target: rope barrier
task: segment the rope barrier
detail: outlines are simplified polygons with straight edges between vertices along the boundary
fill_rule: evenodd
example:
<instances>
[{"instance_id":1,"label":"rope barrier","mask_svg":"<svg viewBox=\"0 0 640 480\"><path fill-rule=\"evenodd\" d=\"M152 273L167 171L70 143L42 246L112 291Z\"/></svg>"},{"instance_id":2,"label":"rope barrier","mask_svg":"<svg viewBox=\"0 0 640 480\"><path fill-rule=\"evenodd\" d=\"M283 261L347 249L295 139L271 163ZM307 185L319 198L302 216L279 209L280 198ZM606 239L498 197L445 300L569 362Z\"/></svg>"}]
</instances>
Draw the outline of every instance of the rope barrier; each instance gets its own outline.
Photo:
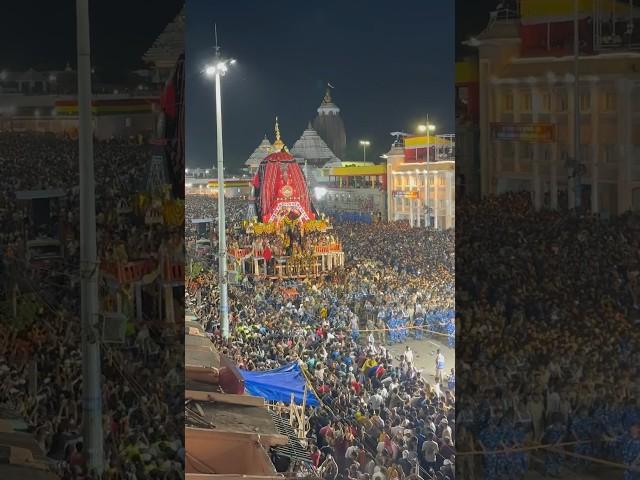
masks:
<instances>
[{"instance_id":1,"label":"rope barrier","mask_svg":"<svg viewBox=\"0 0 640 480\"><path fill-rule=\"evenodd\" d=\"M565 451L557 448L547 447L550 450L556 451L557 453L562 454L581 459L615 468L624 469L629 472L640 472L640 466L634 465L628 465L621 463L602 459L595 457L580 454L573 452Z\"/></svg>"},{"instance_id":2,"label":"rope barrier","mask_svg":"<svg viewBox=\"0 0 640 480\"><path fill-rule=\"evenodd\" d=\"M578 440L558 443L546 444L538 444L521 447L486 451L487 450L458 451L456 455L461 456L481 455L490 454L495 454L516 453L526 451L531 451L541 449L546 449L556 447L573 446L592 443L597 441L603 443L610 443L618 441L620 438L603 438L605 439L591 440Z\"/></svg>"},{"instance_id":3,"label":"rope barrier","mask_svg":"<svg viewBox=\"0 0 640 480\"><path fill-rule=\"evenodd\" d=\"M592 441L571 441L573 442L568 442L549 444L541 444L523 447L511 448L487 451L483 450L463 451L459 451L456 453L456 457L461 456L486 455L508 454L517 453L562 446L573 446L588 443L592 443Z\"/></svg>"},{"instance_id":4,"label":"rope barrier","mask_svg":"<svg viewBox=\"0 0 640 480\"><path fill-rule=\"evenodd\" d=\"M356 332L362 333L385 332L391 332L414 329L419 329L425 332L443 336L448 337L452 337L456 335L440 332L434 331L420 325L415 325L411 326L407 326L394 328L366 329L360 329Z\"/></svg>"}]
</instances>

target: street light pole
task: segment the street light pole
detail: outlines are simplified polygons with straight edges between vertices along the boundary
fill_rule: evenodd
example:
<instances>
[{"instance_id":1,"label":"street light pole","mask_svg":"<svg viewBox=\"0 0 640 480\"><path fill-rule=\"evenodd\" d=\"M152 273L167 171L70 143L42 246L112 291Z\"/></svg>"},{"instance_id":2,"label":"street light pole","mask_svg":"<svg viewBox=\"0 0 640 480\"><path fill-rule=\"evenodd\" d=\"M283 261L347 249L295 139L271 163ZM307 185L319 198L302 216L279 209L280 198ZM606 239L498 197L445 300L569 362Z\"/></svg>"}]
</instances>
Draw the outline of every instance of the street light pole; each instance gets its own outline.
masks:
<instances>
[{"instance_id":1,"label":"street light pole","mask_svg":"<svg viewBox=\"0 0 640 480\"><path fill-rule=\"evenodd\" d=\"M370 141L364 140L360 140L359 144L363 146L363 162L366 163L366 148L370 145Z\"/></svg>"},{"instance_id":2,"label":"street light pole","mask_svg":"<svg viewBox=\"0 0 640 480\"><path fill-rule=\"evenodd\" d=\"M77 33L78 93L79 134L80 221L81 317L82 378L82 429L89 470L102 477L104 469L101 375L99 334L96 329L99 311L98 292L98 270L96 236L95 186L93 152L93 132L91 108L91 74L89 16L88 0L76 0Z\"/></svg>"},{"instance_id":3,"label":"street light pole","mask_svg":"<svg viewBox=\"0 0 640 480\"><path fill-rule=\"evenodd\" d=\"M228 293L228 279L227 264L226 231L225 205L224 192L224 174L222 128L221 97L221 78L226 73L228 64L234 65L235 59L226 60L221 57L217 39L217 28L216 26L215 35L216 42L215 49L216 53L215 58L215 63L207 67L205 71L206 75L215 77L216 121L217 147L218 204L218 234L219 246L218 250L219 264L220 303L219 310L222 335L225 340L229 338Z\"/></svg>"},{"instance_id":4,"label":"street light pole","mask_svg":"<svg viewBox=\"0 0 640 480\"><path fill-rule=\"evenodd\" d=\"M426 118L426 123L427 143L427 154L426 158L427 166L429 165L430 157L430 129L429 116L427 113Z\"/></svg>"},{"instance_id":5,"label":"street light pole","mask_svg":"<svg viewBox=\"0 0 640 480\"><path fill-rule=\"evenodd\" d=\"M218 202L218 221L219 247L218 251L219 257L220 311L220 319L223 339L229 339L228 295L228 279L227 268L226 235L225 200L224 195L224 175L223 152L221 100L221 70L216 68L215 77L216 109L217 145ZM216 60L220 60L219 47L216 45Z\"/></svg>"},{"instance_id":6,"label":"street light pole","mask_svg":"<svg viewBox=\"0 0 640 480\"><path fill-rule=\"evenodd\" d=\"M574 0L574 94L574 161L573 174L575 202L574 200L576 210L579 210L581 206L581 192L582 188L581 181L581 169L580 134L581 126L580 103L579 74L579 0Z\"/></svg>"},{"instance_id":7,"label":"street light pole","mask_svg":"<svg viewBox=\"0 0 640 480\"><path fill-rule=\"evenodd\" d=\"M228 297L228 279L227 268L225 203L224 194L224 177L223 154L221 102L221 82L220 73L216 72L215 80L216 88L216 111L217 133L217 159L218 181L218 202L219 264L220 304L220 318L223 338L228 340L229 336Z\"/></svg>"}]
</instances>

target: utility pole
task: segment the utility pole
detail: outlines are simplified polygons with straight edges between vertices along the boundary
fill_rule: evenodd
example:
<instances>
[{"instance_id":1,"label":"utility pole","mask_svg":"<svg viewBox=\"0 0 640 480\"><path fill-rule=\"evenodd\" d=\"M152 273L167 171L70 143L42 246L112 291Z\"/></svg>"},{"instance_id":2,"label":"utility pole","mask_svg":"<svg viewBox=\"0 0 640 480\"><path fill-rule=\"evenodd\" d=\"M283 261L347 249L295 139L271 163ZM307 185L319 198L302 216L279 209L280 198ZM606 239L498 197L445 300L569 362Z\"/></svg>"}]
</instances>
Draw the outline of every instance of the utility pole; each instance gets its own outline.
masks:
<instances>
[{"instance_id":1,"label":"utility pole","mask_svg":"<svg viewBox=\"0 0 640 480\"><path fill-rule=\"evenodd\" d=\"M574 93L574 162L572 175L573 175L574 190L575 200L574 204L577 211L581 208L581 193L582 188L581 181L582 170L580 146L581 121L580 106L579 71L579 50L580 46L579 39L579 0L574 0Z\"/></svg>"},{"instance_id":2,"label":"utility pole","mask_svg":"<svg viewBox=\"0 0 640 480\"><path fill-rule=\"evenodd\" d=\"M215 26L215 62L216 66L215 71L216 118L217 150L218 201L218 206L219 274L220 296L220 319L223 339L228 339L230 334L229 329L228 302L228 283L227 264L226 231L225 204L224 191L225 191L224 180L223 146L222 131L221 96L221 76L226 70L220 54L220 49L217 38L217 26Z\"/></svg>"},{"instance_id":3,"label":"utility pole","mask_svg":"<svg viewBox=\"0 0 640 480\"><path fill-rule=\"evenodd\" d=\"M81 329L82 361L82 417L83 437L89 470L101 476L104 470L103 447L100 350L98 334L95 327L99 311L97 276L98 266L96 250L95 189L93 151L93 133L91 103L91 77L89 11L88 0L76 0L77 33L78 94L79 130L80 209Z\"/></svg>"}]
</instances>

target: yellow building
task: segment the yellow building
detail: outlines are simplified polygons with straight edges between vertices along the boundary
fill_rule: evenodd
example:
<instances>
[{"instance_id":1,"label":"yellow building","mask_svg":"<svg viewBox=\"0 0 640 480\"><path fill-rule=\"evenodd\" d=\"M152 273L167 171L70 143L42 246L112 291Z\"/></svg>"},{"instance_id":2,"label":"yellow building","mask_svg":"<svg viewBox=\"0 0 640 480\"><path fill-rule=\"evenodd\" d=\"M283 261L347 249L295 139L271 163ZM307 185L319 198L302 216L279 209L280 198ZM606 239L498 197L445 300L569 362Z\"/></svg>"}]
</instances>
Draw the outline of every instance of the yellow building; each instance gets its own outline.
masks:
<instances>
[{"instance_id":1,"label":"yellow building","mask_svg":"<svg viewBox=\"0 0 640 480\"><path fill-rule=\"evenodd\" d=\"M631 209L640 210L640 47L638 9L629 10L628 2L604 1L580 1L579 13L580 51L578 85L579 127L576 127L574 101L576 97L573 43L573 0L544 1L520 0L518 15L502 15L495 11L486 29L467 43L478 48L481 188L483 195L520 190L532 191L535 207L575 207L576 185L581 185L579 196L582 205L594 212L620 213ZM576 153L574 138L575 128L579 128L580 146ZM577 183L574 175L576 171L582 172Z\"/></svg>"},{"instance_id":2,"label":"yellow building","mask_svg":"<svg viewBox=\"0 0 640 480\"><path fill-rule=\"evenodd\" d=\"M446 229L453 228L455 224L455 143L453 135L439 135L435 136L412 136L396 143L387 154L387 191L388 221L408 220L411 226L416 227L432 226L437 229Z\"/></svg>"}]
</instances>

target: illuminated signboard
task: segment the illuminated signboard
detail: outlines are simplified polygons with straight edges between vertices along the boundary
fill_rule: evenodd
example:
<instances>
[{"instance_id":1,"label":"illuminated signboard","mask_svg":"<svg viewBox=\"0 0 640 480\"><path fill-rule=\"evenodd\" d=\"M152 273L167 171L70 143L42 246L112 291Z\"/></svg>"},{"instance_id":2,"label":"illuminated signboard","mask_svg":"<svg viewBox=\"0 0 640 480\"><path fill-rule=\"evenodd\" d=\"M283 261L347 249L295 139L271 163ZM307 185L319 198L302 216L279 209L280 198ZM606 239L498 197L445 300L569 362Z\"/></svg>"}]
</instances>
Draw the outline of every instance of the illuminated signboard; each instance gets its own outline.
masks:
<instances>
[{"instance_id":1,"label":"illuminated signboard","mask_svg":"<svg viewBox=\"0 0 640 480\"><path fill-rule=\"evenodd\" d=\"M498 141L516 141L534 143L552 143L555 139L555 128L554 124L535 123L494 123L491 125L492 139Z\"/></svg>"},{"instance_id":2,"label":"illuminated signboard","mask_svg":"<svg viewBox=\"0 0 640 480\"><path fill-rule=\"evenodd\" d=\"M419 198L418 193L417 191L393 191L393 197L400 198L416 199Z\"/></svg>"}]
</instances>

